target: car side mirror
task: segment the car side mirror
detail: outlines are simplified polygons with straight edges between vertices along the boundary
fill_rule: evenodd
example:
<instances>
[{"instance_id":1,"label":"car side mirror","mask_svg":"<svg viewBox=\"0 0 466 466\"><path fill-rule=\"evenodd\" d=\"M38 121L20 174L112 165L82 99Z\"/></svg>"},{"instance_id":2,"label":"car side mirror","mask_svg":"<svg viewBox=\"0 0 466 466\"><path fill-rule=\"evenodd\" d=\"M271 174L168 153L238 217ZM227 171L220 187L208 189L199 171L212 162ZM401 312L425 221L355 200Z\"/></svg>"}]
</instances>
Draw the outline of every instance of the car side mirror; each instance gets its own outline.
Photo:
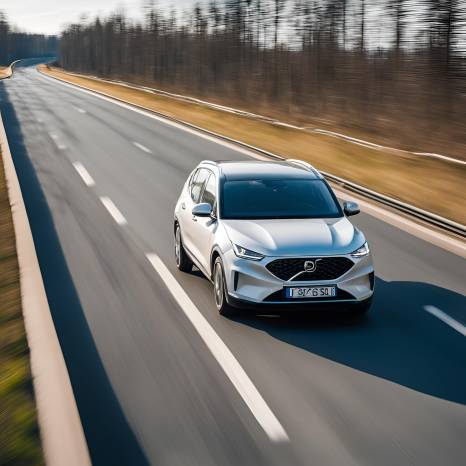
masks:
<instances>
[{"instance_id":1,"label":"car side mirror","mask_svg":"<svg viewBox=\"0 0 466 466\"><path fill-rule=\"evenodd\" d=\"M360 213L360 209L358 204L354 202L347 201L343 203L343 209L346 216L352 216Z\"/></svg>"},{"instance_id":2,"label":"car side mirror","mask_svg":"<svg viewBox=\"0 0 466 466\"><path fill-rule=\"evenodd\" d=\"M198 217L207 217L211 216L212 212L212 208L210 204L208 203L200 203L193 206L192 211L192 215Z\"/></svg>"}]
</instances>

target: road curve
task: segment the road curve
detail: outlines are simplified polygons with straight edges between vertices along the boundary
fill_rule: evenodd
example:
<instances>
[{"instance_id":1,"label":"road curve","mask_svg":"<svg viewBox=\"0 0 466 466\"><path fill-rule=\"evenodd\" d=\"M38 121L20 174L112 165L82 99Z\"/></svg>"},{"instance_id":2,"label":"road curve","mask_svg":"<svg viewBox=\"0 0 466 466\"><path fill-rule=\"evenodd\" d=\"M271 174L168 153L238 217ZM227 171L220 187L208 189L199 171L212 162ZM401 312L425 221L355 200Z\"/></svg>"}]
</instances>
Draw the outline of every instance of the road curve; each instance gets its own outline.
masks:
<instances>
[{"instance_id":1,"label":"road curve","mask_svg":"<svg viewBox=\"0 0 466 466\"><path fill-rule=\"evenodd\" d=\"M212 303L211 285L198 274L185 275L176 270L172 256L172 221L174 202L187 175L201 159L245 159L245 154L45 78L26 62L17 67L13 78L0 84L0 108L23 192L50 306L63 350L94 465L388 465L464 465L464 440L466 436L466 338L460 331L466 324L466 267L463 259L364 213L355 220L371 241L377 273L375 303L370 315L359 322L336 318L280 318L243 315L231 320L218 316ZM146 254L156 254L183 289L190 301L227 347L286 432L287 440L277 442L270 438L180 306L178 298L148 260ZM450 317L460 327L454 328L442 315Z\"/></svg>"}]
</instances>

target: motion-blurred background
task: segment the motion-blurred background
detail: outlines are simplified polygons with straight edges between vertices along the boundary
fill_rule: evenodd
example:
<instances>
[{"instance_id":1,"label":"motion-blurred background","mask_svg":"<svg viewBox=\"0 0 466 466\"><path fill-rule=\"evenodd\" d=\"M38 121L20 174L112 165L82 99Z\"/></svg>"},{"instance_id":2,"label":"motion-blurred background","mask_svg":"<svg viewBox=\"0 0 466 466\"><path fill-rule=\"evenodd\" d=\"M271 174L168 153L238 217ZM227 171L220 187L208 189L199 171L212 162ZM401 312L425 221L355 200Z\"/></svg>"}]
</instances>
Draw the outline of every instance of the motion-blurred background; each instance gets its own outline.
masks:
<instances>
[{"instance_id":1,"label":"motion-blurred background","mask_svg":"<svg viewBox=\"0 0 466 466\"><path fill-rule=\"evenodd\" d=\"M11 75L11 63L18 59L43 58L48 74L113 95L286 157L303 158L320 169L447 218L466 225L465 195L466 149L466 0L273 0L139 1L123 3L111 0L78 1L74 0L1 0L0 5L0 79ZM35 413L27 343L22 320L19 274L9 200L0 165L0 465L35 465L43 462ZM128 83L182 95L182 99L152 94L129 94ZM125 82L125 90L107 87L93 78ZM21 82L15 90L21 95Z\"/></svg>"},{"instance_id":2,"label":"motion-blurred background","mask_svg":"<svg viewBox=\"0 0 466 466\"><path fill-rule=\"evenodd\" d=\"M31 36L13 29L5 16L0 17L0 63L5 64L19 57L59 54L59 62L65 69L156 85L171 90L204 97L305 125L352 130L354 136L369 136L376 142L405 149L445 153L464 158L466 107L465 88L466 78L466 3L459 0L218 0L201 2L141 2L140 6L121 7L112 14L97 16L91 10L75 24L65 25L59 37ZM80 5L67 1L78 11Z\"/></svg>"}]
</instances>

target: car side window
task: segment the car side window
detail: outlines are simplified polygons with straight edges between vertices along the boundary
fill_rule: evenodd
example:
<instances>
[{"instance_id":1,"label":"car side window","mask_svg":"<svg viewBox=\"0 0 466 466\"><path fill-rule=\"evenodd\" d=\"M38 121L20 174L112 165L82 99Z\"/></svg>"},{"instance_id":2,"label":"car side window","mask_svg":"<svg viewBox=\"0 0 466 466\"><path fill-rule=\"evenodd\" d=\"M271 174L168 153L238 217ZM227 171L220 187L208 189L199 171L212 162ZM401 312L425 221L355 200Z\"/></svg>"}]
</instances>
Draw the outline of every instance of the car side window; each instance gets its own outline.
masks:
<instances>
[{"instance_id":1,"label":"car side window","mask_svg":"<svg viewBox=\"0 0 466 466\"><path fill-rule=\"evenodd\" d=\"M215 174L211 173L208 180L207 181L203 192L202 197L200 202L204 203L208 203L213 208L215 204L216 198L216 181Z\"/></svg>"},{"instance_id":2,"label":"car side window","mask_svg":"<svg viewBox=\"0 0 466 466\"><path fill-rule=\"evenodd\" d=\"M194 170L189 178L188 187L187 189L190 194L191 192L192 186L199 172L199 169L195 170Z\"/></svg>"},{"instance_id":3,"label":"car side window","mask_svg":"<svg viewBox=\"0 0 466 466\"><path fill-rule=\"evenodd\" d=\"M202 190L205 182L210 172L206 169L199 169L193 180L191 187L191 198L196 205L199 201Z\"/></svg>"}]
</instances>

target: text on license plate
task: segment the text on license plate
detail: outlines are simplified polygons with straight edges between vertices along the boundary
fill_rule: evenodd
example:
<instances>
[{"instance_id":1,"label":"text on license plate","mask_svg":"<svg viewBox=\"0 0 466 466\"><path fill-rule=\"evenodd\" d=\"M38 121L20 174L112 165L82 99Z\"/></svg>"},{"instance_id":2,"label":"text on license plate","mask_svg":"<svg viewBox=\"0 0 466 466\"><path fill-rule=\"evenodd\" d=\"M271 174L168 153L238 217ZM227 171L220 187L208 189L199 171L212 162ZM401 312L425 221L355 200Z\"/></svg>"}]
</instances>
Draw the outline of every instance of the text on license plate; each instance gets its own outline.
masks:
<instances>
[{"instance_id":1,"label":"text on license plate","mask_svg":"<svg viewBox=\"0 0 466 466\"><path fill-rule=\"evenodd\" d=\"M304 287L286 288L286 297L291 298L317 298L336 297L336 287L332 286L330 287L320 286L322 287L315 286L317 287Z\"/></svg>"}]
</instances>

